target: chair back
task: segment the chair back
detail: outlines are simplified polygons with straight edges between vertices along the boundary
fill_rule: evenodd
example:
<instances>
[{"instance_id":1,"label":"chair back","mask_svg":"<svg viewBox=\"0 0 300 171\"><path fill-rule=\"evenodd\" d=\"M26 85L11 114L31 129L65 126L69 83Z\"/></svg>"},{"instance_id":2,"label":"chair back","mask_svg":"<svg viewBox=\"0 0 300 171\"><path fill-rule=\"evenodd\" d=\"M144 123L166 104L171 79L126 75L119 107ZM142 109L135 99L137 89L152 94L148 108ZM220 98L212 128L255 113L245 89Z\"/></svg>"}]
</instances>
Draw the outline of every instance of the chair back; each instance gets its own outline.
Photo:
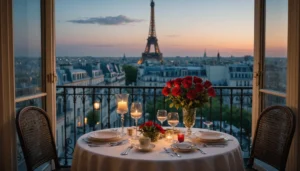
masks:
<instances>
[{"instance_id":1,"label":"chair back","mask_svg":"<svg viewBox=\"0 0 300 171\"><path fill-rule=\"evenodd\" d=\"M17 131L19 138L20 144L22 148L27 168L28 171L31 171L37 168L43 164L50 161L54 160L56 170L59 169L59 165L53 135L51 129L50 123L47 115L45 111L39 108L30 106L24 108L18 112L16 119L16 123Z\"/></svg>"},{"instance_id":2,"label":"chair back","mask_svg":"<svg viewBox=\"0 0 300 171\"><path fill-rule=\"evenodd\" d=\"M250 158L249 163L250 166L253 166L254 158L258 159L272 166L281 171L285 170L287 160L290 147L293 137L295 131L295 127L296 123L295 116L290 108L283 106L272 106L267 108L263 111L259 117L255 134Z\"/></svg>"}]
</instances>

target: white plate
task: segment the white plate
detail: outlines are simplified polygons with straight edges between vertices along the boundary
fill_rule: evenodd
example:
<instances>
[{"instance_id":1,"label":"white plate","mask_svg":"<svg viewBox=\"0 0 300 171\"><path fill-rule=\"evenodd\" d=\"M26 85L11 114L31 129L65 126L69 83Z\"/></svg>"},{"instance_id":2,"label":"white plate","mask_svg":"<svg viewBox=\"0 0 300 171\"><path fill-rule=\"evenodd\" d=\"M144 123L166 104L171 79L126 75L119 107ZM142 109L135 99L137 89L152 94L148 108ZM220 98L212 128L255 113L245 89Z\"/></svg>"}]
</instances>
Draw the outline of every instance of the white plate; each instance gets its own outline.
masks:
<instances>
[{"instance_id":1,"label":"white plate","mask_svg":"<svg viewBox=\"0 0 300 171\"><path fill-rule=\"evenodd\" d=\"M115 141L120 140L122 138L119 132L113 131L96 131L94 132L90 132L92 133L88 134L88 139L92 141L100 141L104 142Z\"/></svg>"},{"instance_id":2,"label":"white plate","mask_svg":"<svg viewBox=\"0 0 300 171\"><path fill-rule=\"evenodd\" d=\"M221 133L217 132L205 131L207 132L200 132L196 134L196 136L200 141L207 142L218 142L226 140L224 138L226 137Z\"/></svg>"},{"instance_id":3,"label":"white plate","mask_svg":"<svg viewBox=\"0 0 300 171\"><path fill-rule=\"evenodd\" d=\"M135 146L137 150L138 149L140 151L150 151L156 146L154 144L150 144L148 148L142 148L141 149L140 144L136 144Z\"/></svg>"},{"instance_id":4,"label":"white plate","mask_svg":"<svg viewBox=\"0 0 300 171\"><path fill-rule=\"evenodd\" d=\"M171 145L171 148L176 150L178 151L187 152L195 150L195 145L189 142L184 142L180 143L175 143Z\"/></svg>"}]
</instances>

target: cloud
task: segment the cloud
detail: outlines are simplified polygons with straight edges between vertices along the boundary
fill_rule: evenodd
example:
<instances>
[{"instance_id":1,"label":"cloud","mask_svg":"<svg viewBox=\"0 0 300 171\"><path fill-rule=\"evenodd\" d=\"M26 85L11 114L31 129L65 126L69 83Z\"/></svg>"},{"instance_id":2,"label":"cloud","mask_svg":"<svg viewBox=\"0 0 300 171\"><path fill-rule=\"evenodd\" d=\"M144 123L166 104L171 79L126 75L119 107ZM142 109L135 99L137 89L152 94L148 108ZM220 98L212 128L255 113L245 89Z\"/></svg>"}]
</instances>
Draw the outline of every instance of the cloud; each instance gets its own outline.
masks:
<instances>
[{"instance_id":1,"label":"cloud","mask_svg":"<svg viewBox=\"0 0 300 171\"><path fill-rule=\"evenodd\" d=\"M166 37L173 38L180 37L180 35L172 34L170 35L166 35Z\"/></svg>"},{"instance_id":2,"label":"cloud","mask_svg":"<svg viewBox=\"0 0 300 171\"><path fill-rule=\"evenodd\" d=\"M136 19L132 19L126 16L122 15L117 15L119 16L113 16L99 17L85 18L87 19L72 20L66 21L69 22L79 24L91 24L108 25L120 25L130 23L134 23L141 22L144 20Z\"/></svg>"}]
</instances>

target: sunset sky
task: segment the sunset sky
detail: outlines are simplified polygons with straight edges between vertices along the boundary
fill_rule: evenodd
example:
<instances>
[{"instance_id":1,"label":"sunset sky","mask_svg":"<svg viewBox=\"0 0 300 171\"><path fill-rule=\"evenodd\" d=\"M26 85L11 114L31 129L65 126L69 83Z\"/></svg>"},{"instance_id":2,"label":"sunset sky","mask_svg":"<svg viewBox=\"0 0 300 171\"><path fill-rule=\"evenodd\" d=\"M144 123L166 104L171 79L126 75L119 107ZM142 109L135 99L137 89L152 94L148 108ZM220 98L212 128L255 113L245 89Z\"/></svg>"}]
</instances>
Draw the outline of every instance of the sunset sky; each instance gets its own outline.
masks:
<instances>
[{"instance_id":1,"label":"sunset sky","mask_svg":"<svg viewBox=\"0 0 300 171\"><path fill-rule=\"evenodd\" d=\"M156 29L159 45L164 57L173 56L202 56L206 48L207 56L216 56L219 49L221 56L236 56L253 55L254 29L254 0L155 0L155 9ZM139 57L144 50L149 29L150 15L150 0L56 0L56 56L113 56L118 57L123 55ZM16 25L15 34L19 36L15 38L16 54L21 54L25 51L30 54L35 54L39 53L38 47L40 42L38 26L39 26L38 5L37 0L28 1L25 5L19 5L22 0L15 0L14 23ZM267 35L266 43L267 55L272 56L286 56L286 50L287 2L280 0L267 0ZM29 23L26 28L21 23L27 19ZM31 44L23 48L26 42ZM35 38L29 38L30 35L35 35ZM28 36L24 38L24 33Z\"/></svg>"}]
</instances>

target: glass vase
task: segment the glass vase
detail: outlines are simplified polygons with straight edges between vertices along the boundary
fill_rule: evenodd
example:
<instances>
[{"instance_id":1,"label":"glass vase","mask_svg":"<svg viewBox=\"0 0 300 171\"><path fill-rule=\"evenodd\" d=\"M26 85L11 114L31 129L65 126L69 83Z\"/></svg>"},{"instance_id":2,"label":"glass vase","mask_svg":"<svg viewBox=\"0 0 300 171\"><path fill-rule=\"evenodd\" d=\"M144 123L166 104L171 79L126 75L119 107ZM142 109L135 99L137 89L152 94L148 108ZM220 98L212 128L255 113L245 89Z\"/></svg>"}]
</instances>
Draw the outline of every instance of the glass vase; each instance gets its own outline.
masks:
<instances>
[{"instance_id":1,"label":"glass vase","mask_svg":"<svg viewBox=\"0 0 300 171\"><path fill-rule=\"evenodd\" d=\"M194 125L195 124L196 114L196 108L184 108L182 109L183 113L183 122L185 126L187 129L187 135L191 135L192 132L191 129Z\"/></svg>"}]
</instances>

